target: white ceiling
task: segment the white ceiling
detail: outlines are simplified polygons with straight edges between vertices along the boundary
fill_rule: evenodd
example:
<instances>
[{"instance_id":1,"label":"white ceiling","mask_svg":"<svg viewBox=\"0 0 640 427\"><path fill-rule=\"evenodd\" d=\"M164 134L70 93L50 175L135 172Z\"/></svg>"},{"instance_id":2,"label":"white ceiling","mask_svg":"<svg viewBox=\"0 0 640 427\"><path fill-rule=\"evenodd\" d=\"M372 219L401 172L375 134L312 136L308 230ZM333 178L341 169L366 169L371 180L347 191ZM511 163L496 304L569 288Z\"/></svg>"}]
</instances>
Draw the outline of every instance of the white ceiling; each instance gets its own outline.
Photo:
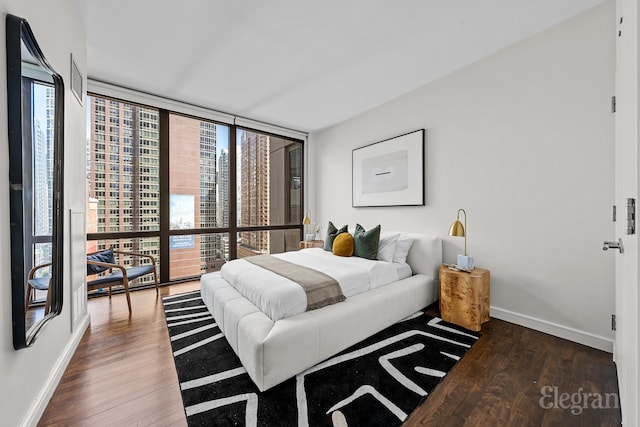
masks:
<instances>
[{"instance_id":1,"label":"white ceiling","mask_svg":"<svg viewBox=\"0 0 640 427\"><path fill-rule=\"evenodd\" d=\"M606 0L323 0L243 0L72 0L77 8L87 35L88 74L91 78L249 118L308 132L322 129L350 118L602 3Z\"/></svg>"}]
</instances>

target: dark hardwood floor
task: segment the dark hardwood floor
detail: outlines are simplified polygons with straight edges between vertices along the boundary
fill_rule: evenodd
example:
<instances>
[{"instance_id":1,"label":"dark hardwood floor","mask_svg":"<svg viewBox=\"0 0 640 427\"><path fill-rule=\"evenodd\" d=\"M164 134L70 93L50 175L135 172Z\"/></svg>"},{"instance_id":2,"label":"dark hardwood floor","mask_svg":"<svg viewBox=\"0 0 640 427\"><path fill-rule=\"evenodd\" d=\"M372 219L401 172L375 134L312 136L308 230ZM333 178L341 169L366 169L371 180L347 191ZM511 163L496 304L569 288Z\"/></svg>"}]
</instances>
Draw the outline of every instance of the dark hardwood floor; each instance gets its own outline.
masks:
<instances>
[{"instance_id":1,"label":"dark hardwood floor","mask_svg":"<svg viewBox=\"0 0 640 427\"><path fill-rule=\"evenodd\" d=\"M621 417L619 408L592 409L597 395L603 398L601 406L605 406L604 393L618 393L615 368L610 354L495 319L483 325L481 338L443 380L420 407L405 421L405 426L619 426ZM115 295L111 301L107 298L89 299L89 307L92 321L38 425L47 426L184 426L186 423L160 296L180 293L200 288L198 282L162 287L158 297L153 289L132 292L133 315L129 317L124 294ZM615 403L609 395L609 404Z\"/></svg>"},{"instance_id":2,"label":"dark hardwood floor","mask_svg":"<svg viewBox=\"0 0 640 427\"><path fill-rule=\"evenodd\" d=\"M616 371L611 354L500 320L492 319L482 326L482 337L448 374L427 399L405 422L406 426L621 426L621 415L618 400L618 388ZM605 405L604 399L607 392L611 408L593 409ZM437 309L430 309L431 314L438 315ZM597 396L603 397L603 404L598 403Z\"/></svg>"}]
</instances>

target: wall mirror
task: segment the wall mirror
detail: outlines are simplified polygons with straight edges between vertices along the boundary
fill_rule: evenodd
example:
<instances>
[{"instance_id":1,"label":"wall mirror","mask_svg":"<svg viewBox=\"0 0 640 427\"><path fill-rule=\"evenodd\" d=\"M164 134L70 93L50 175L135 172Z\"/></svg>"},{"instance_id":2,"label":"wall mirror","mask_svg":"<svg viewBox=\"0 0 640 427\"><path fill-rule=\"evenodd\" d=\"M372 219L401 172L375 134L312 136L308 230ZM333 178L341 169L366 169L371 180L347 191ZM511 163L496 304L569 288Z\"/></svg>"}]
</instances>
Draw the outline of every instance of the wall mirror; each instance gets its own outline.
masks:
<instances>
[{"instance_id":1,"label":"wall mirror","mask_svg":"<svg viewBox=\"0 0 640 427\"><path fill-rule=\"evenodd\" d=\"M12 15L6 15L7 80L9 155L11 269L13 332L13 342L16 349L25 348L32 344L45 324L61 312L63 299L63 218L62 214L63 198L63 135L64 89L62 77L53 70L43 54L26 20Z\"/></svg>"}]
</instances>

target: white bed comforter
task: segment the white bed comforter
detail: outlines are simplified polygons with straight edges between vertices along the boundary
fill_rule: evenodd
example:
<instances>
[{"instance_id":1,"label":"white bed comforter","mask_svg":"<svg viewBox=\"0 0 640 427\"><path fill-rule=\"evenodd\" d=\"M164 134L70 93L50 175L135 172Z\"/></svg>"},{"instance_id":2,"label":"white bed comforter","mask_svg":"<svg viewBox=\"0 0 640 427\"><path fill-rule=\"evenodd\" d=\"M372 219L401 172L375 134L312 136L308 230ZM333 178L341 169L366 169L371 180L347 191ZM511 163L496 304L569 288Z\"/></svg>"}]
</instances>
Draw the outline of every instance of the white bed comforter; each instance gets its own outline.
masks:
<instances>
[{"instance_id":1,"label":"white bed comforter","mask_svg":"<svg viewBox=\"0 0 640 427\"><path fill-rule=\"evenodd\" d=\"M334 278L340 285L345 296L349 297L402 279L411 275L411 270L408 264L401 264L369 260L357 257L340 257L320 248L310 248L297 251L273 255L283 260L320 271ZM306 294L301 286L286 278L242 259L238 259L227 263L221 269L222 277L270 318L275 321L302 313L306 310L307 304Z\"/></svg>"}]
</instances>

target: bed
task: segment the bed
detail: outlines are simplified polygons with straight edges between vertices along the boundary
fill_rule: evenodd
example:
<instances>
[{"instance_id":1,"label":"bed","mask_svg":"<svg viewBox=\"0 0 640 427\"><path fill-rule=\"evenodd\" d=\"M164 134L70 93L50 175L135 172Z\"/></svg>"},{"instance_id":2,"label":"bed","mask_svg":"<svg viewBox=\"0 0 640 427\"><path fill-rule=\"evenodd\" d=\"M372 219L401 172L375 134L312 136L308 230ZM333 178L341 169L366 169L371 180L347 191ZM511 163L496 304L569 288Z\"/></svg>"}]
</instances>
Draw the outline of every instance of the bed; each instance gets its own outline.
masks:
<instances>
[{"instance_id":1,"label":"bed","mask_svg":"<svg viewBox=\"0 0 640 427\"><path fill-rule=\"evenodd\" d=\"M205 304L255 384L261 391L265 391L423 308L436 301L438 297L437 270L442 261L442 242L438 236L406 233L413 241L406 260L412 271L411 276L346 298L344 301L317 309L274 320L241 294L224 279L220 272L208 273L201 276L201 295Z\"/></svg>"}]
</instances>

